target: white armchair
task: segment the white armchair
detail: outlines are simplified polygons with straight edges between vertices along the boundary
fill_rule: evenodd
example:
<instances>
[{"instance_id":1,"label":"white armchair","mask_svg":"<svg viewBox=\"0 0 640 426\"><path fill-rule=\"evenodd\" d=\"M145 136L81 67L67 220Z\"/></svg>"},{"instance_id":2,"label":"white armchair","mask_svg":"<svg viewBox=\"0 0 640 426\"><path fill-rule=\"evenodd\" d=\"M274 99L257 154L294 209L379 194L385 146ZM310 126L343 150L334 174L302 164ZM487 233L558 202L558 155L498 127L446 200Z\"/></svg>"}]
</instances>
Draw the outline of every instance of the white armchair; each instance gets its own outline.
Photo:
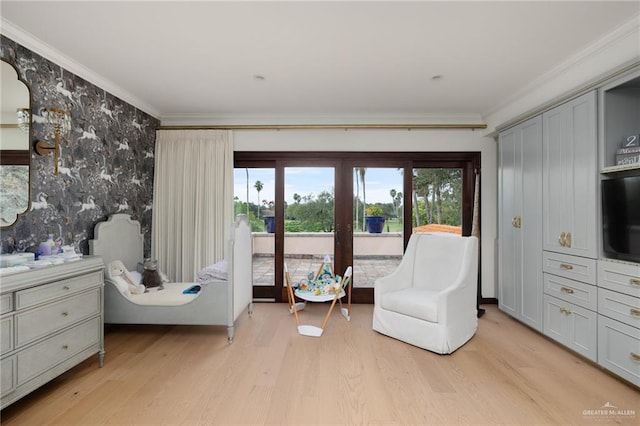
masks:
<instances>
[{"instance_id":1,"label":"white armchair","mask_svg":"<svg viewBox=\"0 0 640 426\"><path fill-rule=\"evenodd\" d=\"M400 264L394 272L389 275L376 280L374 290L374 306L373 329L386 335L427 350L441 354L451 353L468 341L475 334L477 327L477 295L478 241L477 237L464 237L448 234L413 233L410 238L406 251Z\"/></svg>"}]
</instances>

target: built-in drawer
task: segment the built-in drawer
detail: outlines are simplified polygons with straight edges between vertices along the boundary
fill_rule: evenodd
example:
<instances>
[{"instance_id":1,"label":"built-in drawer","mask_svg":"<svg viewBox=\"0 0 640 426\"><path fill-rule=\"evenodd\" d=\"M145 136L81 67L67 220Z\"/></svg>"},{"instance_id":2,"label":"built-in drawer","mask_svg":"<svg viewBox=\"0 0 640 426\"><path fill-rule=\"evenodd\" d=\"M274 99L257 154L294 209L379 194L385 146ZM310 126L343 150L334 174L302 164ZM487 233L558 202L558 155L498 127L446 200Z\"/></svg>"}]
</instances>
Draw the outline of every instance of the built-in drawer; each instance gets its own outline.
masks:
<instances>
[{"instance_id":1,"label":"built-in drawer","mask_svg":"<svg viewBox=\"0 0 640 426\"><path fill-rule=\"evenodd\" d=\"M634 264L623 262L602 259L598 261L598 286L602 287L632 296L640 297L640 264Z\"/></svg>"},{"instance_id":2,"label":"built-in drawer","mask_svg":"<svg viewBox=\"0 0 640 426\"><path fill-rule=\"evenodd\" d=\"M14 319L13 314L4 318L0 319L0 354L4 354L14 349Z\"/></svg>"},{"instance_id":3,"label":"built-in drawer","mask_svg":"<svg viewBox=\"0 0 640 426\"><path fill-rule=\"evenodd\" d=\"M17 385L20 385L41 374L71 357L94 345L98 346L100 341L101 331L100 317L96 317L61 333L53 336L16 354L17 360Z\"/></svg>"},{"instance_id":4,"label":"built-in drawer","mask_svg":"<svg viewBox=\"0 0 640 426\"><path fill-rule=\"evenodd\" d=\"M543 251L543 271L545 272L594 285L596 284L596 279L597 261L594 259L586 258L546 251Z\"/></svg>"},{"instance_id":5,"label":"built-in drawer","mask_svg":"<svg viewBox=\"0 0 640 426\"><path fill-rule=\"evenodd\" d=\"M3 397L7 394L15 389L16 385L16 376L15 372L16 362L15 364L16 356L11 356L6 358L5 358L0 361L0 393Z\"/></svg>"},{"instance_id":6,"label":"built-in drawer","mask_svg":"<svg viewBox=\"0 0 640 426\"><path fill-rule=\"evenodd\" d=\"M544 297L544 309L543 326L544 334L594 362L597 358L597 313L579 306L545 294Z\"/></svg>"},{"instance_id":7,"label":"built-in drawer","mask_svg":"<svg viewBox=\"0 0 640 426\"><path fill-rule=\"evenodd\" d=\"M0 296L0 315L3 314L13 311L13 293L7 293L9 294L4 294Z\"/></svg>"},{"instance_id":8,"label":"built-in drawer","mask_svg":"<svg viewBox=\"0 0 640 426\"><path fill-rule=\"evenodd\" d=\"M100 289L96 288L94 290L78 294L78 295L23 312L20 312L15 315L16 327L16 347L19 347L84 319L100 313L101 306Z\"/></svg>"},{"instance_id":9,"label":"built-in drawer","mask_svg":"<svg viewBox=\"0 0 640 426\"><path fill-rule=\"evenodd\" d=\"M633 327L627 325L601 315L598 315L598 363L603 367L640 387L640 329Z\"/></svg>"},{"instance_id":10,"label":"built-in drawer","mask_svg":"<svg viewBox=\"0 0 640 426\"><path fill-rule=\"evenodd\" d=\"M103 281L102 270L88 274L63 280L16 292L16 310L22 309L62 297L66 297L75 292L102 285Z\"/></svg>"},{"instance_id":11,"label":"built-in drawer","mask_svg":"<svg viewBox=\"0 0 640 426\"><path fill-rule=\"evenodd\" d=\"M592 285L558 276L551 274L543 273L544 293L578 305L591 310L596 310L597 306L597 287Z\"/></svg>"},{"instance_id":12,"label":"built-in drawer","mask_svg":"<svg viewBox=\"0 0 640 426\"><path fill-rule=\"evenodd\" d=\"M598 288L598 313L619 321L634 327L640 328L640 298L638 298L615 292L607 289Z\"/></svg>"}]
</instances>

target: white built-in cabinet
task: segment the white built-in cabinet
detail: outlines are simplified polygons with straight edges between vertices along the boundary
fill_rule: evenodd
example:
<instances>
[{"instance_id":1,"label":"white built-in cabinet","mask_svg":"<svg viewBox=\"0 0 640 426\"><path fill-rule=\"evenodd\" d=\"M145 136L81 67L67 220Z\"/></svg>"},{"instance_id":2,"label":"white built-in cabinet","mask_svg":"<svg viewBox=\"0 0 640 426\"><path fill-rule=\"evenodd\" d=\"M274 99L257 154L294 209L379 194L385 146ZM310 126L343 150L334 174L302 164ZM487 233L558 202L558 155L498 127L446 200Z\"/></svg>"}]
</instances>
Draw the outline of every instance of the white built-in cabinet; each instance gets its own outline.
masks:
<instances>
[{"instance_id":1,"label":"white built-in cabinet","mask_svg":"<svg viewBox=\"0 0 640 426\"><path fill-rule=\"evenodd\" d=\"M599 194L600 182L606 173L635 174L639 166L612 166L621 134L640 134L640 70L636 70L631 76L578 96L527 121L500 132L498 142L498 284L499 306L501 310L631 383L640 386L640 264L602 258ZM604 113L606 107L618 113Z\"/></svg>"},{"instance_id":2,"label":"white built-in cabinet","mask_svg":"<svg viewBox=\"0 0 640 426\"><path fill-rule=\"evenodd\" d=\"M597 313L596 262L598 251L597 219L598 215L597 196L598 186L597 153L597 98L594 90L543 113L543 200L542 204L543 228L544 313L543 328L544 334L591 360L597 361Z\"/></svg>"},{"instance_id":3,"label":"white built-in cabinet","mask_svg":"<svg viewBox=\"0 0 640 426\"><path fill-rule=\"evenodd\" d=\"M596 91L591 91L543 114L543 192L544 196L542 213L543 217L543 248L550 251L592 258L598 258L597 201L598 177L597 172L597 126Z\"/></svg>"},{"instance_id":4,"label":"white built-in cabinet","mask_svg":"<svg viewBox=\"0 0 640 426\"><path fill-rule=\"evenodd\" d=\"M542 331L542 296L541 239L542 222L540 207L542 199L542 117L538 116L512 128L500 133L498 142L499 168L499 205L498 214L500 242L498 253L499 271L499 308L537 330Z\"/></svg>"}]
</instances>

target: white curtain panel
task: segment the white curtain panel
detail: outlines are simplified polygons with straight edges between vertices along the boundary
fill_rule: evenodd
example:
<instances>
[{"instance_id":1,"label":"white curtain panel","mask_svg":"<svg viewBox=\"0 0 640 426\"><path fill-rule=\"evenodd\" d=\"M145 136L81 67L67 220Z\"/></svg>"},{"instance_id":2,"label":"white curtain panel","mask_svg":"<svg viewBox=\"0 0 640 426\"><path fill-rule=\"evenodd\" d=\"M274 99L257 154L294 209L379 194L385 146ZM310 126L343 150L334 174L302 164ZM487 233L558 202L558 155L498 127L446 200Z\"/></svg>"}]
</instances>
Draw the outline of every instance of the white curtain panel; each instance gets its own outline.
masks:
<instances>
[{"instance_id":1,"label":"white curtain panel","mask_svg":"<svg viewBox=\"0 0 640 426\"><path fill-rule=\"evenodd\" d=\"M172 281L187 282L195 280L199 270L224 258L233 219L233 144L231 131L209 130L158 130L156 138L151 256L158 261L158 266Z\"/></svg>"}]
</instances>

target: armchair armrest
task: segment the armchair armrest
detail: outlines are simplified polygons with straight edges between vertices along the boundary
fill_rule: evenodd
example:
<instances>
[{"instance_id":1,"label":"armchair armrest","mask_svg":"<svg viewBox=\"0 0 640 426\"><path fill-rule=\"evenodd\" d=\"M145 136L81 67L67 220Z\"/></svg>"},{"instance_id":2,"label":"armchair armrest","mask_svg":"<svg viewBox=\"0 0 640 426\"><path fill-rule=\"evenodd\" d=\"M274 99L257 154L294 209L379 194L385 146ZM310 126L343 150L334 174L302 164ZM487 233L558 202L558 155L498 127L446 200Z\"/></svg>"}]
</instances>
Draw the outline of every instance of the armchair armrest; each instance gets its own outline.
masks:
<instances>
[{"instance_id":1,"label":"armchair armrest","mask_svg":"<svg viewBox=\"0 0 640 426\"><path fill-rule=\"evenodd\" d=\"M394 291L410 287L412 286L413 276L412 265L402 265L406 263L404 261L392 272L388 275L376 279L374 283L374 295L375 303L379 304L380 300L379 299L381 295L387 292Z\"/></svg>"},{"instance_id":2,"label":"armchair armrest","mask_svg":"<svg viewBox=\"0 0 640 426\"><path fill-rule=\"evenodd\" d=\"M473 311L474 315L477 315L476 307L477 303L477 282L469 276L465 276L460 279L439 293L437 302L438 306L438 323L447 324L455 323L458 318L465 317L468 311Z\"/></svg>"}]
</instances>

